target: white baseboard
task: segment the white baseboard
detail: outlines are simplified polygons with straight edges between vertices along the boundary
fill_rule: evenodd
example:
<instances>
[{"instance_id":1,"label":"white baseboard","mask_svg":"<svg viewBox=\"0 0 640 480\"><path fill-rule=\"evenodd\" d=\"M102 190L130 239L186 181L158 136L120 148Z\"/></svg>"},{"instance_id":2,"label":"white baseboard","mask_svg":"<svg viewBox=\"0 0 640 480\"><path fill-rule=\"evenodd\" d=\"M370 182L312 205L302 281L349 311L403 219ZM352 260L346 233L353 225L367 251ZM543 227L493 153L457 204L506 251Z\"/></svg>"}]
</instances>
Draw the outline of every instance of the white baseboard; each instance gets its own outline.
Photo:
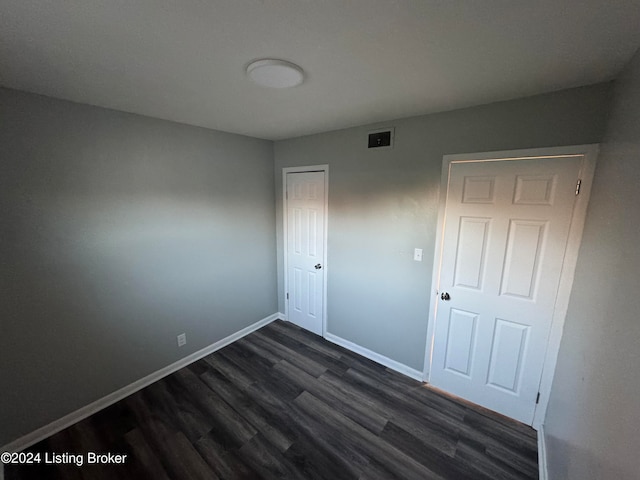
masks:
<instances>
[{"instance_id":1,"label":"white baseboard","mask_svg":"<svg viewBox=\"0 0 640 480\"><path fill-rule=\"evenodd\" d=\"M540 480L548 480L547 458L546 449L546 442L544 434L544 428L541 424L537 430L538 448L539 479Z\"/></svg>"},{"instance_id":2,"label":"white baseboard","mask_svg":"<svg viewBox=\"0 0 640 480\"><path fill-rule=\"evenodd\" d=\"M277 319L281 318L282 314L278 312L267 317L235 333L181 359L138 380L102 398L40 428L0 448L0 452L18 452L82 420L115 403L186 366L230 344ZM3 480L3 470L0 470L0 480Z\"/></svg>"},{"instance_id":3,"label":"white baseboard","mask_svg":"<svg viewBox=\"0 0 640 480\"><path fill-rule=\"evenodd\" d=\"M330 333L326 331L324 338L329 341L345 348L365 357L389 368L421 382L423 382L423 372L417 370L368 349Z\"/></svg>"}]
</instances>

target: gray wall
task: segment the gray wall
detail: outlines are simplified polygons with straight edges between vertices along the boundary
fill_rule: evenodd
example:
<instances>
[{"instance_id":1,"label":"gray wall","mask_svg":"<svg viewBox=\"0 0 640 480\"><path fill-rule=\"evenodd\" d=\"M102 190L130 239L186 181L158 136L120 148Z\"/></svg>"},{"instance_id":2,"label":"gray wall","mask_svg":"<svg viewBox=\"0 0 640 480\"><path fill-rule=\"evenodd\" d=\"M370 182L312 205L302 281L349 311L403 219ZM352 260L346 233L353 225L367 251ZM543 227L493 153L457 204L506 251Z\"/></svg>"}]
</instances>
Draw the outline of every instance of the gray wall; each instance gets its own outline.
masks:
<instances>
[{"instance_id":1,"label":"gray wall","mask_svg":"<svg viewBox=\"0 0 640 480\"><path fill-rule=\"evenodd\" d=\"M277 311L274 214L273 142L213 131L6 90L0 89L0 414L0 446L237 331ZM188 344L178 350L175 335L186 332Z\"/></svg>"},{"instance_id":2,"label":"gray wall","mask_svg":"<svg viewBox=\"0 0 640 480\"><path fill-rule=\"evenodd\" d=\"M640 51L616 84L616 91L612 113L598 162L581 249L545 426L550 479L640 479L640 319L640 189Z\"/></svg>"},{"instance_id":3,"label":"gray wall","mask_svg":"<svg viewBox=\"0 0 640 480\"><path fill-rule=\"evenodd\" d=\"M328 328L329 332L417 370L423 370L433 260L442 156L449 154L601 142L610 98L611 84L600 84L543 95L450 112L406 119L276 142L275 146L278 252L278 288L279 310L284 312L282 220L282 167L329 163L328 304ZM365 147L367 131L379 126L396 126L395 149L369 152ZM423 263L412 261L414 247L424 248Z\"/></svg>"}]
</instances>

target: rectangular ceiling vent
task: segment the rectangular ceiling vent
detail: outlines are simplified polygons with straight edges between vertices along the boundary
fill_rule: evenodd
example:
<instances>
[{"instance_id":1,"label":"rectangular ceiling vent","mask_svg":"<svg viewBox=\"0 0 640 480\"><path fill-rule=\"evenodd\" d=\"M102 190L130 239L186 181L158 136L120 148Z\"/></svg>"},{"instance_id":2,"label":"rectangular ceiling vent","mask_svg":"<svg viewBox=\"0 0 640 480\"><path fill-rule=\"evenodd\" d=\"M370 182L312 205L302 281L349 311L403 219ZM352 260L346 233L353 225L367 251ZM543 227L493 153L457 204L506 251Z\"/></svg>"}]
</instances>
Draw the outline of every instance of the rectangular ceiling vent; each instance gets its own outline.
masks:
<instances>
[{"instance_id":1,"label":"rectangular ceiling vent","mask_svg":"<svg viewBox=\"0 0 640 480\"><path fill-rule=\"evenodd\" d=\"M388 149L393 148L394 134L394 130L393 126L392 128L386 128L373 131L368 133L368 149Z\"/></svg>"}]
</instances>

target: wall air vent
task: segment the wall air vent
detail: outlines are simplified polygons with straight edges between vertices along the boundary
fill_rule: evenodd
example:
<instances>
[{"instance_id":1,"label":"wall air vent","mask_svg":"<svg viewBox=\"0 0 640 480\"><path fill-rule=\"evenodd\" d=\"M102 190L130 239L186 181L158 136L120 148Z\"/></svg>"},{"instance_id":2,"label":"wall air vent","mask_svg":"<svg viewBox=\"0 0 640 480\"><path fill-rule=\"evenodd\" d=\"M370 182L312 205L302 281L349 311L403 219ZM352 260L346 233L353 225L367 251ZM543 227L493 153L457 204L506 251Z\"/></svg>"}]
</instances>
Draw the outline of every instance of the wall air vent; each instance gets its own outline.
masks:
<instances>
[{"instance_id":1,"label":"wall air vent","mask_svg":"<svg viewBox=\"0 0 640 480\"><path fill-rule=\"evenodd\" d=\"M394 128L386 128L377 130L368 133L368 149L388 149L393 148L394 134Z\"/></svg>"}]
</instances>

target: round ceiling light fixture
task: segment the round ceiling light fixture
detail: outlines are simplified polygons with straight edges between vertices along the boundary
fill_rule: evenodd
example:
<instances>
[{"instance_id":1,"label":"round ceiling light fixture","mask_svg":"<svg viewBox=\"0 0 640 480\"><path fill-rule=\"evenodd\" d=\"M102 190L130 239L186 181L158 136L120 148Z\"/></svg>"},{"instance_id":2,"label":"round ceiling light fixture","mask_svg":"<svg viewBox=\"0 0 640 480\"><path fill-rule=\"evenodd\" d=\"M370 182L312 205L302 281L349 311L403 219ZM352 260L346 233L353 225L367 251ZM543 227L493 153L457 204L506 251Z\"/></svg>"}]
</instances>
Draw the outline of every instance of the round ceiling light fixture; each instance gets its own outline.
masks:
<instances>
[{"instance_id":1,"label":"round ceiling light fixture","mask_svg":"<svg viewBox=\"0 0 640 480\"><path fill-rule=\"evenodd\" d=\"M304 73L301 67L292 63L283 60L273 59L262 59L253 62L247 66L246 73L252 81L261 86L273 88L288 88L297 86L303 83L304 77Z\"/></svg>"}]
</instances>

